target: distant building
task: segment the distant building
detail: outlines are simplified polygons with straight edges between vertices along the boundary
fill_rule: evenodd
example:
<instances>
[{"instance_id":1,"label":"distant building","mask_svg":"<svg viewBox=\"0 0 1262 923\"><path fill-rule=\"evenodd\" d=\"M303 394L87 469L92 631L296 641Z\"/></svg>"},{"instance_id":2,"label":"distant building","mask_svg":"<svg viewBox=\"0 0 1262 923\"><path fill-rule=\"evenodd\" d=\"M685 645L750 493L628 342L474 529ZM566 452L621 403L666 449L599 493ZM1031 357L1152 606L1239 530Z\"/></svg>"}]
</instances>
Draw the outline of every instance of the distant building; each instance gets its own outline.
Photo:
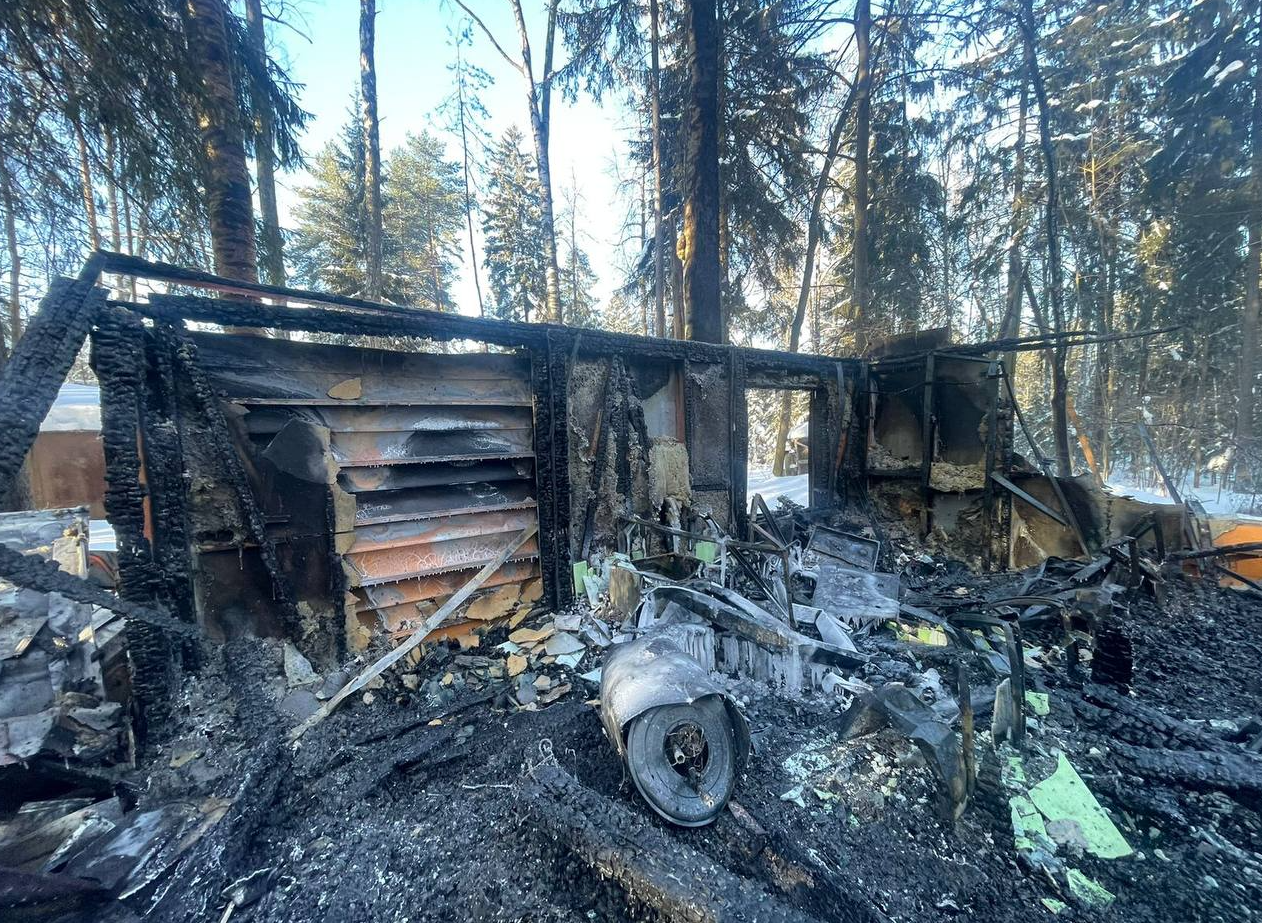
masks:
<instances>
[{"instance_id":1,"label":"distant building","mask_svg":"<svg viewBox=\"0 0 1262 923\"><path fill-rule=\"evenodd\" d=\"M33 508L47 509L87 506L93 519L104 519L105 464L100 435L101 423L98 385L62 384L52 408L43 422L29 456Z\"/></svg>"}]
</instances>

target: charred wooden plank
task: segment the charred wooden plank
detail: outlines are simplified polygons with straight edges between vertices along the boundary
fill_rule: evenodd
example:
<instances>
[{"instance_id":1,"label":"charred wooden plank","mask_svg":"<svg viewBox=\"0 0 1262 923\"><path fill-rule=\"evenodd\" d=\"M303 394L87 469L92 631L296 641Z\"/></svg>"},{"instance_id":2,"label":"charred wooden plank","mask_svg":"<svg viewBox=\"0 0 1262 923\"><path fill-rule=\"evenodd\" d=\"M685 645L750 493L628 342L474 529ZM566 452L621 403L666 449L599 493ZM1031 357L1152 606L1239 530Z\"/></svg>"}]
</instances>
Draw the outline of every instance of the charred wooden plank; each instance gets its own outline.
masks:
<instances>
[{"instance_id":1,"label":"charred wooden plank","mask_svg":"<svg viewBox=\"0 0 1262 923\"><path fill-rule=\"evenodd\" d=\"M0 496L8 493L68 372L83 345L96 314L104 306L105 292L88 282L59 278L54 280L0 374Z\"/></svg>"},{"instance_id":2,"label":"charred wooden plank","mask_svg":"<svg viewBox=\"0 0 1262 923\"><path fill-rule=\"evenodd\" d=\"M753 923L806 923L814 918L768 894L751 881L736 875L682 842L671 838L654 824L582 785L563 768L543 765L534 769L525 802L534 823L602 876L623 888L632 902L648 907L664 919L689 923ZM857 897L850 907L833 908L829 919L853 923L881 920L881 916Z\"/></svg>"}]
</instances>

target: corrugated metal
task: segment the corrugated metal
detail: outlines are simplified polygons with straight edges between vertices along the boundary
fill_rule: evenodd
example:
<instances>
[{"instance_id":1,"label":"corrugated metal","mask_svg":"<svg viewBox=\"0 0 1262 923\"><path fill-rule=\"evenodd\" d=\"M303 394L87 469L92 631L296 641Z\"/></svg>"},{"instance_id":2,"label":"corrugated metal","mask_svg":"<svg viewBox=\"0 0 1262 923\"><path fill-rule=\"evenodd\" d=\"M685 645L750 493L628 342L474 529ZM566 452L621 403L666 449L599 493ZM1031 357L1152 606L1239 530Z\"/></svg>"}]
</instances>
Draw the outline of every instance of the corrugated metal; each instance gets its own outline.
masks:
<instances>
[{"instance_id":1,"label":"corrugated metal","mask_svg":"<svg viewBox=\"0 0 1262 923\"><path fill-rule=\"evenodd\" d=\"M361 622L372 621L393 632L419 619L420 610L451 594L537 518L534 483L533 426L528 360L513 355L407 353L266 339L199 334L196 338L203 364L224 396L247 409L243 428L260 451L294 418L326 429L339 487L355 499L354 521L343 526L354 534L344 557ZM538 578L538 543L532 539L487 582L489 588Z\"/></svg>"}]
</instances>

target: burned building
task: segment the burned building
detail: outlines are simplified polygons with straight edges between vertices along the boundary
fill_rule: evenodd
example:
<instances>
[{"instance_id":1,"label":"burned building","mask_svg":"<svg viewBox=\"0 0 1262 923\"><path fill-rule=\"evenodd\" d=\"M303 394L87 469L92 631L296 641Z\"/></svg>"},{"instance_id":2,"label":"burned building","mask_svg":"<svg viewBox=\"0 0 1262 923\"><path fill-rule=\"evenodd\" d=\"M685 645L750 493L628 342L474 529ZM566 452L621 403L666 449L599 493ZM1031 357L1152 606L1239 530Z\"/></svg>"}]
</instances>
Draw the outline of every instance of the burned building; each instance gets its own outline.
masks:
<instances>
[{"instance_id":1,"label":"burned building","mask_svg":"<svg viewBox=\"0 0 1262 923\"><path fill-rule=\"evenodd\" d=\"M99 252L76 280L55 281L0 379L0 476L12 483L69 368L86 341L100 386L106 510L118 543L116 595L22 547L0 547L0 575L15 588L0 626L23 647L0 671L39 685L38 711L0 714L10 767L29 774L9 791L39 804L32 768L61 773L56 805L0 819L0 900L36 907L53 900L132 900L98 919L187 919L258 911L257 919L394 917L752 919L946 919L968 907L1022 920L1031 906L1104 908L1124 876L1109 866L1189 816L1247 873L1257 861L1228 842L1256 834L1258 727L1241 719L1220 733L1127 697L1144 681L1178 697L1182 680L1144 663L1182 658L1242 714L1257 698L1170 641L1179 613L1203 611L1205 588L1182 579L1216 558L1186 506L1155 508L1050 473L1011 390L999 344L962 345L920 336L869 359L827 357L452 315L243 282ZM806 508L747 501L750 390L764 387L809 393ZM131 276L153 292L136 301L110 298L103 280ZM1065 754L1094 763L1111 819ZM661 822L627 806L617 760ZM362 704L326 734L308 732L351 696ZM74 650L76 632L111 656L95 668ZM121 784L140 759L147 775L143 794ZM1245 833L1223 820L1222 798L1241 807ZM130 735L99 724L130 709ZM1196 891L1179 897L1186 908L1220 905ZM1013 849L998 850L993 832L1012 824ZM1198 621L1178 624L1177 638L1205 632ZM712 825L683 840L673 826ZM1190 843L1188 862L1214 862ZM393 862L427 874L387 874ZM106 770L80 765L108 753ZM1213 604L1245 610L1229 593Z\"/></svg>"}]
</instances>

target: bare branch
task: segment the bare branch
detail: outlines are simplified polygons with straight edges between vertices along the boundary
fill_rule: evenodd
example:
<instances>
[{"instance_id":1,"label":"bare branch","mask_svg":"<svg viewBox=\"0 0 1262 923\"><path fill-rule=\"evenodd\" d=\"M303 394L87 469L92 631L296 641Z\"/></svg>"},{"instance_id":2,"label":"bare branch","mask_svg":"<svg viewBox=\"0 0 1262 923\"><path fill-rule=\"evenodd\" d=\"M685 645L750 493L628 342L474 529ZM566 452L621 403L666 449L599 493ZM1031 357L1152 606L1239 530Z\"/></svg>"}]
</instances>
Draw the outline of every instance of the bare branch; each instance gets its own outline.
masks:
<instances>
[{"instance_id":1,"label":"bare branch","mask_svg":"<svg viewBox=\"0 0 1262 923\"><path fill-rule=\"evenodd\" d=\"M484 21L462 0L453 0L461 8L482 31L495 49L504 59L507 63L524 76L529 77L522 64L511 57L500 44Z\"/></svg>"}]
</instances>

